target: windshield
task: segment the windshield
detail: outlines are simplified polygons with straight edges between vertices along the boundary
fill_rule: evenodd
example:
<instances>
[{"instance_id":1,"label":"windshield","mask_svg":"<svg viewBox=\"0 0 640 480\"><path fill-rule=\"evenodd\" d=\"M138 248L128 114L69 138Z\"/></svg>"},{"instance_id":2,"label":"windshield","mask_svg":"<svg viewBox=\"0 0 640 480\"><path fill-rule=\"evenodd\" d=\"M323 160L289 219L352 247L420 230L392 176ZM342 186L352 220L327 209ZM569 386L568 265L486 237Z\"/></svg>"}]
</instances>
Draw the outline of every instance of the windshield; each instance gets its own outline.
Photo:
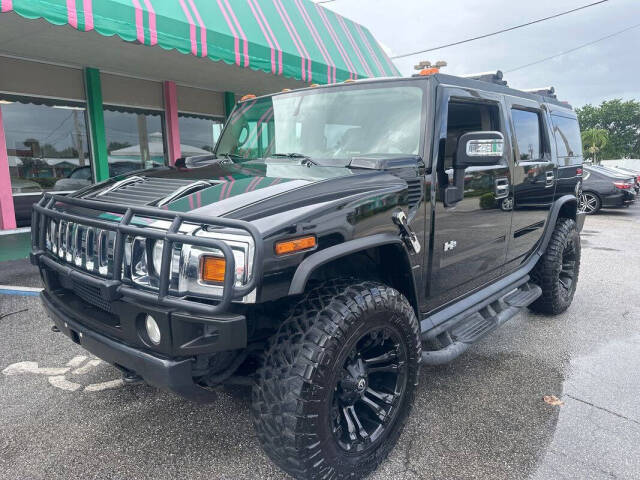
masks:
<instances>
[{"instance_id":1,"label":"windshield","mask_svg":"<svg viewBox=\"0 0 640 480\"><path fill-rule=\"evenodd\" d=\"M422 135L423 89L413 85L388 86L350 85L343 88L325 88L251 100L240 103L231 116L216 150L217 156L228 156L234 161L268 159L282 162L311 160L316 164L336 166L347 166L353 157L368 155L385 156L418 155L421 147Z\"/></svg>"}]
</instances>

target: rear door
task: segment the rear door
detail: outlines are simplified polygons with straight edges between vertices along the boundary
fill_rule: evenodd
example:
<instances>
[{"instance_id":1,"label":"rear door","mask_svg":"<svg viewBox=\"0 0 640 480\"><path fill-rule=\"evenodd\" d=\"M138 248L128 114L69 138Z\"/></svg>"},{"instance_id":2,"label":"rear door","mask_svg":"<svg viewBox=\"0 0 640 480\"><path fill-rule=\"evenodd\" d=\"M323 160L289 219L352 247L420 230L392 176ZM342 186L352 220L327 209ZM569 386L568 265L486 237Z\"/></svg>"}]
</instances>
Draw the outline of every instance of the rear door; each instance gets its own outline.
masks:
<instances>
[{"instance_id":1,"label":"rear door","mask_svg":"<svg viewBox=\"0 0 640 480\"><path fill-rule=\"evenodd\" d=\"M554 197L557 170L553 158L550 139L551 134L546 113L538 102L517 97L506 96L506 101L509 112L511 128L514 159L514 166L512 192L513 198L513 216L508 249L507 260L517 263L531 252L542 235Z\"/></svg>"},{"instance_id":2,"label":"rear door","mask_svg":"<svg viewBox=\"0 0 640 480\"><path fill-rule=\"evenodd\" d=\"M511 209L504 203L508 198L511 180L509 163L511 150L502 95L462 88L440 86L438 90L438 112L435 131L440 137L437 158L433 160L436 170L436 201L434 209L433 234L433 248L431 270L426 286L428 302L428 308L434 308L465 294L479 286L490 282L502 274L507 244L507 236L511 223ZM443 202L443 191L446 186L453 183L453 164L460 136L471 131L501 131L505 138L505 157L488 166L467 168L464 173L464 198L452 206L445 206Z\"/></svg>"}]
</instances>

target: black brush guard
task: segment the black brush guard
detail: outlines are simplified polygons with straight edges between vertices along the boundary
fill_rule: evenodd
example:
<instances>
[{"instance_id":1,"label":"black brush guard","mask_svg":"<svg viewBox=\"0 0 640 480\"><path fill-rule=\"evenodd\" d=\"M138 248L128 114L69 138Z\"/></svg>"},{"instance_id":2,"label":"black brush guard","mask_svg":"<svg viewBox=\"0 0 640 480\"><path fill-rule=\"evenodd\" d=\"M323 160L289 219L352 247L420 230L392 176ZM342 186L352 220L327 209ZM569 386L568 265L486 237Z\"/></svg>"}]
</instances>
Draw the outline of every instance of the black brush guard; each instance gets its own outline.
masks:
<instances>
[{"instance_id":1,"label":"black brush guard","mask_svg":"<svg viewBox=\"0 0 640 480\"><path fill-rule=\"evenodd\" d=\"M31 262L38 267L42 265L77 280L100 288L103 300L112 301L125 296L141 301L180 309L198 314L208 315L225 311L233 300L245 296L255 288L262 275L263 244L261 235L257 228L250 223L244 221L169 211L160 208L122 205L45 193L41 200L33 206L32 219L32 243ZM50 219L70 221L82 225L116 232L113 254L113 269L106 278L99 278L57 261L48 254L46 247L47 223ZM222 252L226 262L222 296L211 298L218 303L209 304L172 295L169 290L171 253L174 243L217 249ZM164 242L158 287L157 291L148 291L126 284L121 280L123 268L125 235L133 235ZM233 228L247 232L253 239L255 247L250 279L246 285L235 286L235 260L231 248L223 240L177 233L183 222L203 226ZM52 209L56 205L80 207L103 212L122 214L121 220L117 222L85 217ZM171 226L165 232L129 224L134 216L171 220Z\"/></svg>"}]
</instances>

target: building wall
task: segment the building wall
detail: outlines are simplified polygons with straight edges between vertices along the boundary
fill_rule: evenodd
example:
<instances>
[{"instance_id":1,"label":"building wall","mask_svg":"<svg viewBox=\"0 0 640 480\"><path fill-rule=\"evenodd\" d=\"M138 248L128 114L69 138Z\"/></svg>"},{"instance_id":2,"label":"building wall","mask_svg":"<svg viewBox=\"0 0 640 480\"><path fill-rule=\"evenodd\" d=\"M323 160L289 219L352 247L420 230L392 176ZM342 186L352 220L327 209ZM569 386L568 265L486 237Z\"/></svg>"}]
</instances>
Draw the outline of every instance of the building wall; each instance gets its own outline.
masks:
<instances>
[{"instance_id":1,"label":"building wall","mask_svg":"<svg viewBox=\"0 0 640 480\"><path fill-rule=\"evenodd\" d=\"M39 122L24 121L25 112L65 113L61 121L50 124L40 138L42 144L35 147L16 142L15 128L13 134L13 143L0 168L1 180L12 185L13 205L11 210L0 204L1 220L15 210L19 218L18 226L28 225L30 205L40 197L40 193L25 193L24 184L39 183L45 191L56 187L53 182L71 174L72 170L91 164L90 179L79 182L62 182L72 190L81 186L81 182L95 181L98 162L111 175L122 173L117 167L141 161L127 156L127 148L139 148L143 166L172 163L180 155L194 155L206 153L215 145L215 139L202 139L202 132L212 132L214 136L219 134L221 123L225 116L225 93L166 82L162 79L143 79L106 72L99 72L100 93L102 98L101 111L105 118L101 132L90 131L86 108L89 103L95 104L95 93L85 86L85 73L84 69L0 56L0 105L8 115L4 115L4 131L9 132L18 116L27 128ZM45 145L66 132L66 138L83 139L70 141L74 149L79 144L85 151L84 155L75 154L77 158L62 158L54 152L47 157ZM99 134L106 135L108 150L102 156L91 151L92 139ZM2 221L0 229L13 225L13 221ZM38 165L37 172L33 173L34 164ZM167 95L169 89L173 94Z\"/></svg>"},{"instance_id":2,"label":"building wall","mask_svg":"<svg viewBox=\"0 0 640 480\"><path fill-rule=\"evenodd\" d=\"M180 112L196 114L203 114L220 117L224 117L225 113L224 100L224 93L220 92L213 92L181 85L177 85L177 97L178 109Z\"/></svg>"},{"instance_id":3,"label":"building wall","mask_svg":"<svg viewBox=\"0 0 640 480\"><path fill-rule=\"evenodd\" d=\"M85 101L85 95L82 70L73 68L0 56L0 92L12 94L79 101Z\"/></svg>"},{"instance_id":4,"label":"building wall","mask_svg":"<svg viewBox=\"0 0 640 480\"><path fill-rule=\"evenodd\" d=\"M152 81L101 72L102 95L104 104L113 105L146 108L161 110L164 108L162 81Z\"/></svg>"}]
</instances>

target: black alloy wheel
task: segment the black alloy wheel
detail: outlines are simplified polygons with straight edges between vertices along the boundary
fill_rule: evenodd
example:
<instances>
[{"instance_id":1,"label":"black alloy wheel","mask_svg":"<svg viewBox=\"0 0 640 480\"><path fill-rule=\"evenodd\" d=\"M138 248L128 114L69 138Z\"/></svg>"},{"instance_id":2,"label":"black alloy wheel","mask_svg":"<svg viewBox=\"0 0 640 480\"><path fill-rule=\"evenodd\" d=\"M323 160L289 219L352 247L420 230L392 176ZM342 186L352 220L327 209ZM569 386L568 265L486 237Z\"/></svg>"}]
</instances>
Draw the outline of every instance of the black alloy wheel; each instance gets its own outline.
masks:
<instances>
[{"instance_id":1,"label":"black alloy wheel","mask_svg":"<svg viewBox=\"0 0 640 480\"><path fill-rule=\"evenodd\" d=\"M332 432L338 444L347 452L358 452L375 447L376 443L384 434L387 427L392 424L406 389L407 373L407 354L399 333L392 328L377 328L366 334L356 342L346 358L335 385L332 403Z\"/></svg>"},{"instance_id":2,"label":"black alloy wheel","mask_svg":"<svg viewBox=\"0 0 640 480\"><path fill-rule=\"evenodd\" d=\"M570 237L564 246L562 253L562 264L558 280L567 293L572 291L574 283L577 279L577 265L578 257L577 248L573 240Z\"/></svg>"},{"instance_id":3,"label":"black alloy wheel","mask_svg":"<svg viewBox=\"0 0 640 480\"><path fill-rule=\"evenodd\" d=\"M540 313L551 314L558 314L563 312L571 305L576 289L579 275L581 252L580 236L575 220L561 217L557 222L546 250L531 273L531 279L542 288L542 295L528 307L532 310Z\"/></svg>"}]
</instances>

